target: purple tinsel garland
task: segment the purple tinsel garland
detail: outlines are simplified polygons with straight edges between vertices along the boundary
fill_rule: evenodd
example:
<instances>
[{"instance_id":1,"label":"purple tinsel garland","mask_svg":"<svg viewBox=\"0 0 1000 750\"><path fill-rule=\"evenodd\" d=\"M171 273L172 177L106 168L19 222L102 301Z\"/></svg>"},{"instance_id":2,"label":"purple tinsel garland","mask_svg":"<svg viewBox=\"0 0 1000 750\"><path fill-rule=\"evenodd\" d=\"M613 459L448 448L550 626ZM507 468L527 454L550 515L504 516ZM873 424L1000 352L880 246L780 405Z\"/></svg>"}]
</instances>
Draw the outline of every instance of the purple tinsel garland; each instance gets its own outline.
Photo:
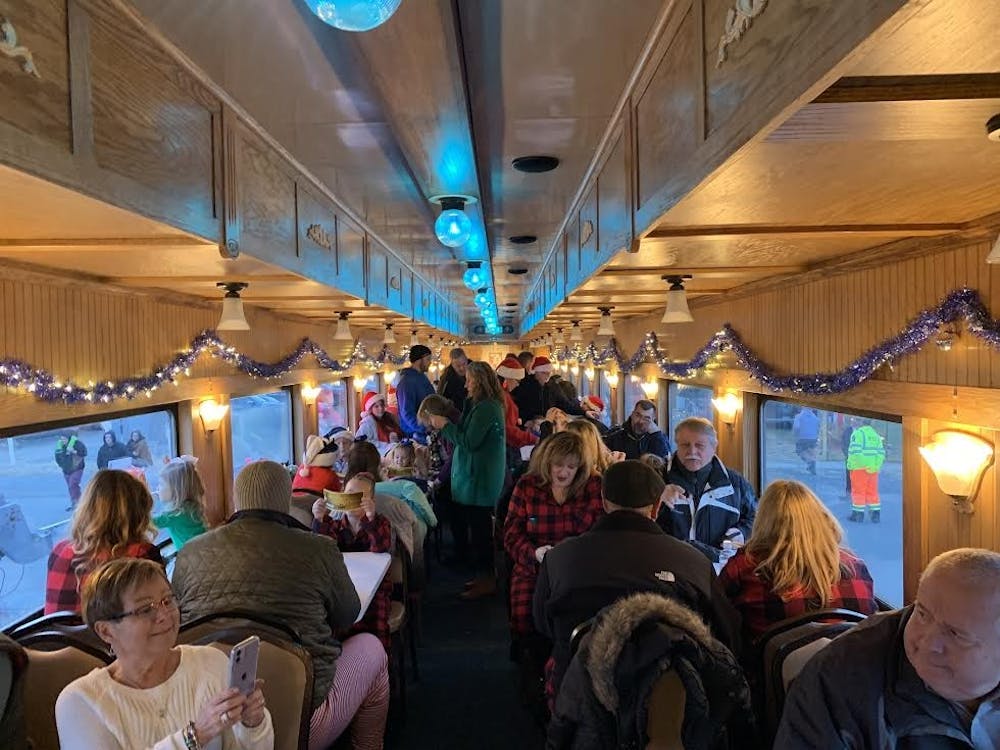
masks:
<instances>
[{"instance_id":1,"label":"purple tinsel garland","mask_svg":"<svg viewBox=\"0 0 1000 750\"><path fill-rule=\"evenodd\" d=\"M306 355L311 354L322 368L341 373L359 363L375 368L388 364L399 366L408 360L406 347L400 355L394 355L385 344L376 356L369 356L363 344L358 343L349 358L342 363L330 358L323 348L308 338L303 339L295 350L277 362L269 363L250 358L224 342L212 331L204 331L194 338L188 347L167 363L156 367L146 375L114 381L109 380L85 386L61 382L50 373L17 359L0 359L0 385L24 389L42 401L71 404L88 402L105 403L124 398L130 400L142 395L151 396L152 392L168 384L177 385L177 378L189 370L204 352L215 358L221 359L253 378L271 379L284 375L298 365Z\"/></svg>"},{"instance_id":2,"label":"purple tinsel garland","mask_svg":"<svg viewBox=\"0 0 1000 750\"><path fill-rule=\"evenodd\" d=\"M613 337L606 348L600 351L592 344L585 348L579 346L556 353L557 360L593 361L599 367L613 360L621 372L628 374L646 360L655 361L664 375L683 378L690 377L707 365L714 356L727 350L733 352L740 366L753 378L775 392L786 391L814 395L841 393L854 388L872 377L879 368L916 352L937 335L941 327L963 319L970 333L984 341L992 349L1000 350L1000 322L991 319L977 292L969 288L962 288L949 293L938 306L921 312L909 322L904 330L867 351L839 372L827 373L781 375L756 356L729 324L725 324L692 358L684 362L672 362L662 354L655 333L648 333L643 343L633 355L626 359Z\"/></svg>"},{"instance_id":3,"label":"purple tinsel garland","mask_svg":"<svg viewBox=\"0 0 1000 750\"><path fill-rule=\"evenodd\" d=\"M684 362L672 362L661 352L655 333L649 332L637 351L626 359L613 337L602 351L592 343L585 347L578 345L554 354L559 361L591 361L599 367L613 361L622 373L628 374L648 359L654 361L666 376L683 378L691 377L720 352L732 351L741 367L753 378L772 390L815 395L845 392L868 380L882 366L914 353L936 336L942 326L964 319L969 332L982 340L992 349L1000 350L1000 322L991 319L977 292L966 287L949 293L936 308L921 311L902 332L867 351L838 373L780 375L756 356L729 324L724 325L692 358ZM205 351L252 377L268 379L282 376L298 365L306 355L312 355L323 369L341 373L359 363L374 367L390 364L398 367L407 361L407 349L395 356L385 344L373 358L359 342L349 358L342 363L330 358L321 346L307 338L302 340L294 351L275 363L258 361L240 353L217 337L213 331L204 331L193 339L187 348L168 363L154 368L150 374L114 382L109 380L84 387L71 382L62 383L49 373L17 359L0 359L0 385L26 390L42 401L68 403L95 402L106 403L123 398L130 400L177 381Z\"/></svg>"}]
</instances>

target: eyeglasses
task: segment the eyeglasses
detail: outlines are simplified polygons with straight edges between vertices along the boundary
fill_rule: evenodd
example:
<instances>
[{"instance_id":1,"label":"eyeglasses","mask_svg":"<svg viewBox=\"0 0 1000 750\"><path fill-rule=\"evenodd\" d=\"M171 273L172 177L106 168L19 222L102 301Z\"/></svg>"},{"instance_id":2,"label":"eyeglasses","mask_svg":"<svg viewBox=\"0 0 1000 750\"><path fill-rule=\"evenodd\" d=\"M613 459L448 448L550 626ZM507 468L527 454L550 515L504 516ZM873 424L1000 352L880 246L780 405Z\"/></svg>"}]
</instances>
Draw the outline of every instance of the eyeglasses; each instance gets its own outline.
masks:
<instances>
[{"instance_id":1,"label":"eyeglasses","mask_svg":"<svg viewBox=\"0 0 1000 750\"><path fill-rule=\"evenodd\" d=\"M135 616L143 619L154 620L161 608L174 609L178 607L175 595L171 594L159 601L155 601L141 606L129 611L107 618L109 620L120 620L130 616Z\"/></svg>"}]
</instances>

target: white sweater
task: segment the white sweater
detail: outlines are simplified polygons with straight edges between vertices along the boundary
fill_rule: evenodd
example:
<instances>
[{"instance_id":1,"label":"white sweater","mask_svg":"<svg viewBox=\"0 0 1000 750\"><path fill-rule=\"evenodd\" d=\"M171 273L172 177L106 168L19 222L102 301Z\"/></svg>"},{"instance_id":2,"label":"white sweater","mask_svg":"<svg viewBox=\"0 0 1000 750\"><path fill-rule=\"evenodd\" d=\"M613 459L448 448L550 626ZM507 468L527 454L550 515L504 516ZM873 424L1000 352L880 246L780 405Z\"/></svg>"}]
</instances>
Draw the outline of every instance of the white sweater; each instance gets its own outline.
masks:
<instances>
[{"instance_id":1,"label":"white sweater","mask_svg":"<svg viewBox=\"0 0 1000 750\"><path fill-rule=\"evenodd\" d=\"M61 750L135 750L142 748L157 750L187 750L182 734L189 722L195 720L211 698L227 687L228 658L215 647L180 645L181 660L176 671L161 685L147 689L130 688L113 680L106 667L97 669L69 684L59 695L55 710ZM238 723L204 746L205 750L273 750L274 736L270 715L265 710L265 720L253 729Z\"/></svg>"}]
</instances>

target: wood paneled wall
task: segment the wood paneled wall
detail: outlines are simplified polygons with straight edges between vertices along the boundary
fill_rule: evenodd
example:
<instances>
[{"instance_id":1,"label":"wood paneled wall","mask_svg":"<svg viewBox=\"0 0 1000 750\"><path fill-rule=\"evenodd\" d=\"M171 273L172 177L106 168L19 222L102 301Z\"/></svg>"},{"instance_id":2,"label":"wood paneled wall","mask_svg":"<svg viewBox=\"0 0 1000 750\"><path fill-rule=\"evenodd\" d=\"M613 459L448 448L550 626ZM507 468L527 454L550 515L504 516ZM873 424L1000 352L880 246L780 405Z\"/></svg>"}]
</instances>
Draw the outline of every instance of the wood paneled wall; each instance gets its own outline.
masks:
<instances>
[{"instance_id":1,"label":"wood paneled wall","mask_svg":"<svg viewBox=\"0 0 1000 750\"><path fill-rule=\"evenodd\" d=\"M617 323L620 344L629 356L638 347L646 330L656 330L673 359L688 359L725 323L731 323L747 345L770 366L785 374L837 371L885 339L899 332L919 311L937 305L946 294L963 286L977 290L991 315L1000 318L1000 267L985 264L990 242L974 241L866 268L862 257L853 271L848 265L829 275L809 274L802 281L726 301L725 297L692 305L695 323L669 327L659 324L659 316ZM1000 484L992 467L986 474L971 516L959 514L939 488L917 450L934 432L950 425L980 433L1000 449L1000 351L996 353L958 324L960 336L948 353L930 344L916 354L879 371L874 379L847 393L816 398L792 394L779 395L825 408L876 413L902 419L904 434L904 560L906 597L913 598L919 572L934 555L956 546L980 546L1000 551ZM719 394L730 389L744 394L744 410L732 435L720 424L720 457L757 478L756 411L759 394L770 393L741 370L723 368L699 374L696 382L713 385Z\"/></svg>"}]
</instances>

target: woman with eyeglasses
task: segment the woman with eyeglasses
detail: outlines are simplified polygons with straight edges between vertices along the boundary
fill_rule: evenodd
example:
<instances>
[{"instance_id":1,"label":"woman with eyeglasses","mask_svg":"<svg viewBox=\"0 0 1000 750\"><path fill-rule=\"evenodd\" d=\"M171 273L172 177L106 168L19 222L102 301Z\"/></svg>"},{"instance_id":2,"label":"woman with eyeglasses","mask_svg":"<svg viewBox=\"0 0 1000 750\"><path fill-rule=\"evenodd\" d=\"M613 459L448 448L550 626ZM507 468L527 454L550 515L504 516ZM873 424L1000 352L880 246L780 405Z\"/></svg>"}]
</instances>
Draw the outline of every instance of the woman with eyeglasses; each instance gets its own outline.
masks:
<instances>
[{"instance_id":1,"label":"woman with eyeglasses","mask_svg":"<svg viewBox=\"0 0 1000 750\"><path fill-rule=\"evenodd\" d=\"M258 679L252 693L244 695L236 688L227 688L228 660L222 652L210 646L176 645L180 619L177 604L162 566L149 560L121 558L103 564L89 575L83 589L83 618L117 658L110 666L97 669L69 684L59 695L55 710L60 746L63 750L122 750L140 748L191 750L272 750L274 743L273 728Z\"/></svg>"},{"instance_id":2,"label":"woman with eyeglasses","mask_svg":"<svg viewBox=\"0 0 1000 750\"><path fill-rule=\"evenodd\" d=\"M155 531L151 523L152 498L145 484L126 472L106 469L98 472L87 485L72 518L69 538L56 543L49 557L44 612L48 614L61 611L79 612L82 586L90 572L101 564L113 558L123 557L144 558L163 564L162 558L152 541Z\"/></svg>"}]
</instances>

